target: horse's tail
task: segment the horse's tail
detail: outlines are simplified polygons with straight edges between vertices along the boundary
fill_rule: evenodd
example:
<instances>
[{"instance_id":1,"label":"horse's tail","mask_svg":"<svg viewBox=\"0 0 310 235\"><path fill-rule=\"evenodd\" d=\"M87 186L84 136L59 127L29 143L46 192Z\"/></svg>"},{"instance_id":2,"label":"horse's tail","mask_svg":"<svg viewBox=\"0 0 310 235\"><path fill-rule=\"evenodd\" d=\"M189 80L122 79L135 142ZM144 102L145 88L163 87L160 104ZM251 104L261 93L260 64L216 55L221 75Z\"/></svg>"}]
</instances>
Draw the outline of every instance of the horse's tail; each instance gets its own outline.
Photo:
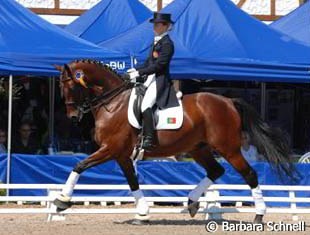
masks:
<instances>
[{"instance_id":1,"label":"horse's tail","mask_svg":"<svg viewBox=\"0 0 310 235\"><path fill-rule=\"evenodd\" d=\"M232 99L234 104L240 115L243 130L248 132L254 145L256 146L259 152L263 155L265 159L277 172L281 177L288 176L292 180L296 180L298 175L290 157L290 150L289 146L288 141L284 134L280 129L271 127L266 123L262 119L259 115L254 108L241 99Z\"/></svg>"}]
</instances>

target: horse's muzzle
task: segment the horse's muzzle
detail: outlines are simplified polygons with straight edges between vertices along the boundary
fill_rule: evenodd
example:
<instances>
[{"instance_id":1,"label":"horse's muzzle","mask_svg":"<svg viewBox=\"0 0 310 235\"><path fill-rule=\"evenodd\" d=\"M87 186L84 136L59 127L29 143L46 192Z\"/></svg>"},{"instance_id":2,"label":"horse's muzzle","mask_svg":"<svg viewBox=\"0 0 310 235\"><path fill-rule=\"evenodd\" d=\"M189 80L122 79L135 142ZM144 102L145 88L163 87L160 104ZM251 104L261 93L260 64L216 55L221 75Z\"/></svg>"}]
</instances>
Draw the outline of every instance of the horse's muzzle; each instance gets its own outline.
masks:
<instances>
[{"instance_id":1,"label":"horse's muzzle","mask_svg":"<svg viewBox=\"0 0 310 235\"><path fill-rule=\"evenodd\" d=\"M79 120L77 116L72 116L71 119L71 121L73 125L77 125L79 121Z\"/></svg>"}]
</instances>

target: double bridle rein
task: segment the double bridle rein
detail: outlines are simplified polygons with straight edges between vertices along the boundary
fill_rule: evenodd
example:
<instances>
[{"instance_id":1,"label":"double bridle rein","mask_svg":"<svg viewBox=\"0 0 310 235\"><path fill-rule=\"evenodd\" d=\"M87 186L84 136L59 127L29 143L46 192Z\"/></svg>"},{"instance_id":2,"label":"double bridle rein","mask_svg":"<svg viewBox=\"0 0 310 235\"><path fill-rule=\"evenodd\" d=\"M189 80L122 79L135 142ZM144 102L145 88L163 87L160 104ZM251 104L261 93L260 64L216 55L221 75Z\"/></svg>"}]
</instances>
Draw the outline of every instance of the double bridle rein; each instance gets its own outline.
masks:
<instances>
[{"instance_id":1,"label":"double bridle rein","mask_svg":"<svg viewBox=\"0 0 310 235\"><path fill-rule=\"evenodd\" d=\"M124 81L121 85L107 92L93 98L91 100L87 99L79 106L77 106L79 110L80 111L84 114L87 113L93 109L95 109L101 106L105 106L109 104L112 100L124 91L133 87L133 84L127 81Z\"/></svg>"}]
</instances>

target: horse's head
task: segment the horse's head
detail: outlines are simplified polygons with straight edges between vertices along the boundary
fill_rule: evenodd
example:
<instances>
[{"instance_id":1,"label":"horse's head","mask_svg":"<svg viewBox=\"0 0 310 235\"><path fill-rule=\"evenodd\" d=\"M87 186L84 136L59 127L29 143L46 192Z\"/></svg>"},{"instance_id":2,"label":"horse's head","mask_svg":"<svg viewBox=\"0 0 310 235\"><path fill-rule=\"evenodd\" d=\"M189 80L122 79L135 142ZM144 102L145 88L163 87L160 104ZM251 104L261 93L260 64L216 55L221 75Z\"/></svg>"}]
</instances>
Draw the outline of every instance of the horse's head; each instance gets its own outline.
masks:
<instances>
[{"instance_id":1,"label":"horse's head","mask_svg":"<svg viewBox=\"0 0 310 235\"><path fill-rule=\"evenodd\" d=\"M67 112L67 116L70 118L79 117L79 109L83 104L88 97L89 100L91 96L97 96L105 93L120 85L123 81L120 76L108 67L100 62L92 60L77 60L63 66L55 66L57 70L61 71L60 81L60 85L61 93L64 98Z\"/></svg>"}]
</instances>

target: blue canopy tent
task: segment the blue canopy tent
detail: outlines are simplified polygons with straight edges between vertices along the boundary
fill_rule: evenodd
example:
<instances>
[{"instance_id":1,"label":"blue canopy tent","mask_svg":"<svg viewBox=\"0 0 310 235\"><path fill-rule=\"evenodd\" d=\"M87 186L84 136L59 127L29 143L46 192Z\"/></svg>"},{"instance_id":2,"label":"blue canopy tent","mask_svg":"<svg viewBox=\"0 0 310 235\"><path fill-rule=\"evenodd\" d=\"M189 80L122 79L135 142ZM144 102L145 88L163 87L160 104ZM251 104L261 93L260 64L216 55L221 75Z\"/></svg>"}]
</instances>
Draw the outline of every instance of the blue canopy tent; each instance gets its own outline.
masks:
<instances>
[{"instance_id":1,"label":"blue canopy tent","mask_svg":"<svg viewBox=\"0 0 310 235\"><path fill-rule=\"evenodd\" d=\"M153 30L153 26L148 19L141 24L130 30L125 33L98 44L99 46L104 47L112 48L114 50L122 52L141 60L145 59L148 54L153 41L154 35ZM172 13L173 20L178 22L179 18L187 7L191 0L176 0L161 11ZM175 47L175 57L180 58L187 58L194 59L193 55L189 49L183 43L173 31L171 35L174 41Z\"/></svg>"},{"instance_id":2,"label":"blue canopy tent","mask_svg":"<svg viewBox=\"0 0 310 235\"><path fill-rule=\"evenodd\" d=\"M144 21L152 15L152 12L143 4L138 0L103 0L82 15L70 24L64 28L65 30L79 37L94 43L97 44L121 34L138 25Z\"/></svg>"},{"instance_id":3,"label":"blue canopy tent","mask_svg":"<svg viewBox=\"0 0 310 235\"><path fill-rule=\"evenodd\" d=\"M175 54L171 66L172 78L182 79L186 78L242 80L308 82L310 78L308 70L310 62L310 48L287 36L270 28L241 10L229 0L176 0L161 11L171 13L175 24L170 34L175 43ZM109 40L98 45L135 56L140 63L145 59L152 43L153 37L152 25L146 21L145 22L124 34Z\"/></svg>"},{"instance_id":4,"label":"blue canopy tent","mask_svg":"<svg viewBox=\"0 0 310 235\"><path fill-rule=\"evenodd\" d=\"M53 66L53 64L62 64L67 63L75 59L86 58L90 58L97 59L114 66L114 68L123 71L130 66L130 61L127 55L99 47L91 43L77 37L47 22L13 0L2 0L0 6L0 73L10 75L10 93L12 93L13 74L22 75L58 75L59 73ZM10 150L11 130L12 102L12 95L10 95L9 102L8 146L7 177L7 183L10 183L10 158L11 154Z\"/></svg>"},{"instance_id":5,"label":"blue canopy tent","mask_svg":"<svg viewBox=\"0 0 310 235\"><path fill-rule=\"evenodd\" d=\"M310 45L310 2L308 1L295 10L293 11L289 14L272 23L270 26L274 29L275 29L290 36L291 37L309 45Z\"/></svg>"},{"instance_id":6,"label":"blue canopy tent","mask_svg":"<svg viewBox=\"0 0 310 235\"><path fill-rule=\"evenodd\" d=\"M123 70L130 65L129 58L124 54L114 52L104 48L100 48L91 43L74 36L47 22L38 16L22 6L13 0L3 0L0 5L0 67L3 63L11 68L3 69L14 74L29 74L52 75L59 74L53 67L53 64L60 64L67 63L73 59L84 58L92 58L101 60L107 63L122 64L115 69Z\"/></svg>"}]
</instances>

